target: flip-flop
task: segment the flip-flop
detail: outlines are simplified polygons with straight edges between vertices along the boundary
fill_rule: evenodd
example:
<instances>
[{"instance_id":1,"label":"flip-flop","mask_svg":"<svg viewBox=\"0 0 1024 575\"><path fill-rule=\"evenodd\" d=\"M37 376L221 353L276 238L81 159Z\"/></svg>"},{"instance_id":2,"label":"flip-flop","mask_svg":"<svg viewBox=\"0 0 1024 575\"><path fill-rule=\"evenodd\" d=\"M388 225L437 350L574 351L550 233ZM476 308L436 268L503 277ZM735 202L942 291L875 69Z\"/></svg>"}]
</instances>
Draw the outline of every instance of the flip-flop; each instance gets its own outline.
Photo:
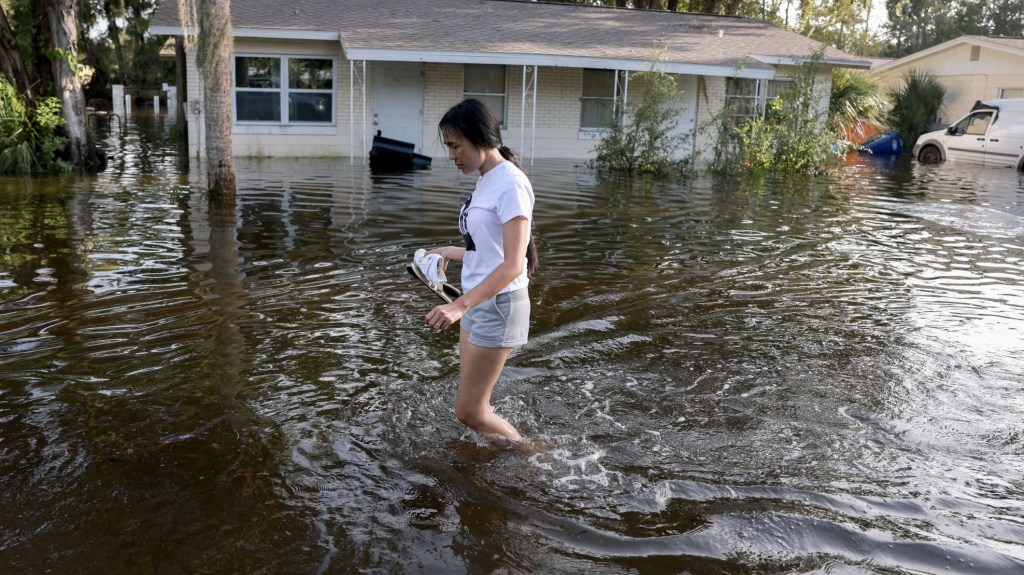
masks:
<instances>
[{"instance_id":1,"label":"flip-flop","mask_svg":"<svg viewBox=\"0 0 1024 575\"><path fill-rule=\"evenodd\" d=\"M434 287L417 266L412 265L408 265L406 269L411 275L419 280L434 293L444 301L449 304L455 299L462 295L461 291L453 285L444 282L440 283L440 289Z\"/></svg>"}]
</instances>

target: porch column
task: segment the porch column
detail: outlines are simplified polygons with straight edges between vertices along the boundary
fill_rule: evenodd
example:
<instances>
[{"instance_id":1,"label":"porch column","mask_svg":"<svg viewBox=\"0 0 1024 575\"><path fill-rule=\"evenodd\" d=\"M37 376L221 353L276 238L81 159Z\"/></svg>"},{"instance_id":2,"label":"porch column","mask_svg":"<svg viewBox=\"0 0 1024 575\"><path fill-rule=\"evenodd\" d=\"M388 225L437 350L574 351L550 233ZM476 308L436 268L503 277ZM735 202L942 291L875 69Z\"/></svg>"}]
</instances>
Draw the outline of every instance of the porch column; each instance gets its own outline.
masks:
<instances>
[{"instance_id":1,"label":"porch column","mask_svg":"<svg viewBox=\"0 0 1024 575\"><path fill-rule=\"evenodd\" d=\"M353 164L357 156L361 158L367 153L366 140L366 60L354 61L349 60L350 74L349 83L350 101L349 118L350 122L349 139L350 160ZM355 146L356 117L355 112L355 104L357 97L360 101L360 120L359 124L360 142L359 154L357 154Z\"/></svg>"},{"instance_id":2,"label":"porch column","mask_svg":"<svg viewBox=\"0 0 1024 575\"><path fill-rule=\"evenodd\" d=\"M521 99L521 117L520 142L519 149L521 154L525 155L525 134L527 103L529 99L530 111L530 129L531 137L529 158L532 166L535 153L536 98L537 82L537 67L533 66L523 65L523 73Z\"/></svg>"}]
</instances>

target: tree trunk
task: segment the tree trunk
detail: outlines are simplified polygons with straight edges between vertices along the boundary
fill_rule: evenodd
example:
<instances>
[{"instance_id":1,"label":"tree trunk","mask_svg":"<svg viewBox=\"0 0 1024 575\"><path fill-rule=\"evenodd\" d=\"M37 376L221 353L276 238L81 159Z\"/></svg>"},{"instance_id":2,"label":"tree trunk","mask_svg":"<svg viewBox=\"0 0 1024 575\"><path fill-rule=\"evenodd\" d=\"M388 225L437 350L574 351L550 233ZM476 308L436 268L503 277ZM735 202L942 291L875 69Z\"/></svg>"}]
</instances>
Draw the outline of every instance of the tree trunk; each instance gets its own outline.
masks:
<instances>
[{"instance_id":1,"label":"tree trunk","mask_svg":"<svg viewBox=\"0 0 1024 575\"><path fill-rule=\"evenodd\" d=\"M180 137L182 147L187 150L188 142L188 131L186 119L187 112L185 105L189 98L188 91L186 68L187 64L185 48L185 40L184 36L175 36L176 77L177 99L176 119L176 123ZM187 152L181 157L188 158Z\"/></svg>"},{"instance_id":2,"label":"tree trunk","mask_svg":"<svg viewBox=\"0 0 1024 575\"><path fill-rule=\"evenodd\" d=\"M56 92L61 104L61 110L67 135L71 163L77 167L84 167L88 158L88 141L86 131L85 100L80 78L72 67L72 63L78 64L77 14L74 0L46 0L45 5L50 26L52 48L58 52L51 61Z\"/></svg>"},{"instance_id":3,"label":"tree trunk","mask_svg":"<svg viewBox=\"0 0 1024 575\"><path fill-rule=\"evenodd\" d=\"M230 0L200 0L202 7L200 11L198 58L204 81L206 144L208 187L211 195L231 195L235 193L236 184L233 166L232 147L231 63L233 46L232 30L230 16Z\"/></svg>"},{"instance_id":4,"label":"tree trunk","mask_svg":"<svg viewBox=\"0 0 1024 575\"><path fill-rule=\"evenodd\" d=\"M2 7L0 7L0 71L9 78L19 93L25 95L28 100L32 100L31 88L28 78L28 73L13 31Z\"/></svg>"}]
</instances>

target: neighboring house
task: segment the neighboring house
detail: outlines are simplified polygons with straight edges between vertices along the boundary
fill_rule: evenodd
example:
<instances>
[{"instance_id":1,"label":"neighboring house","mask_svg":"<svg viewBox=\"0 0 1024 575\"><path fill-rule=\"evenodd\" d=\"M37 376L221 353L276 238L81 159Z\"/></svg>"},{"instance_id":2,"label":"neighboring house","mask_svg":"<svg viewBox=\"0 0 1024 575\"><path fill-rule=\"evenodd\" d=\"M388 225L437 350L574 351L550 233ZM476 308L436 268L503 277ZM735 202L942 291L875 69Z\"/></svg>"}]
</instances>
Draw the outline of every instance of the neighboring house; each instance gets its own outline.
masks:
<instances>
[{"instance_id":1,"label":"neighboring house","mask_svg":"<svg viewBox=\"0 0 1024 575\"><path fill-rule=\"evenodd\" d=\"M943 107L936 122L948 125L969 112L976 101L1000 98L1011 98L1024 97L1024 38L987 37L983 36L963 36L873 68L870 73L878 78L882 87L891 89L902 87L904 74L911 71L923 72L935 78L946 90Z\"/></svg>"},{"instance_id":2,"label":"neighboring house","mask_svg":"<svg viewBox=\"0 0 1024 575\"><path fill-rule=\"evenodd\" d=\"M823 63L816 88L822 120L827 112L832 66L868 68L870 63L763 21L731 17L494 0L290 0L236 0L232 2L234 114L233 145L235 156L365 156L378 129L384 136L414 143L418 152L435 157L446 155L435 126L447 108L470 95L484 100L502 117L504 142L526 158L592 158L594 146L612 122L613 107L637 93L629 74L650 69L657 50L661 57L660 70L676 75L684 106L677 130L690 133L720 112L728 99L740 115L757 113L797 65L819 52ZM201 79L195 64L195 48L187 49L187 102L190 154L203 154ZM176 0L164 0L154 15L149 29L157 35L182 36ZM707 150L713 145L712 134L697 133L696 149Z\"/></svg>"}]
</instances>

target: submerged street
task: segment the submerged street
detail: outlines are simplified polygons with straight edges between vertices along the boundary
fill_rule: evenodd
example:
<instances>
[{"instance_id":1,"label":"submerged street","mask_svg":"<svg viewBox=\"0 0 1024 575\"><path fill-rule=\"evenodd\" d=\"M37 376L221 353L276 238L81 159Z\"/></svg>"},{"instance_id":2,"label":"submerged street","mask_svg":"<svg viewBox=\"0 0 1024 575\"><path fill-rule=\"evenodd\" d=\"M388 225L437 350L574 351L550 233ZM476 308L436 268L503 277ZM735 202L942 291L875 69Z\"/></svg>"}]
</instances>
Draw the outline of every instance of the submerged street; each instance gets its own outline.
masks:
<instances>
[{"instance_id":1,"label":"submerged street","mask_svg":"<svg viewBox=\"0 0 1024 575\"><path fill-rule=\"evenodd\" d=\"M547 160L525 165L536 192L536 232L542 267L534 281L531 343L514 353L493 397L498 411L530 439L535 454L491 447L466 433L453 414L457 334L422 325L434 297L404 271L414 250L458 242L457 211L474 183L441 158L426 171L382 176L351 160L238 159L238 200L211 204L175 148L162 117L138 115L125 133L106 134L110 167L94 178L0 179L0 488L8 497L0 525L0 566L11 573L1021 573L1024 558L1024 175L1013 171L853 157L842 173L828 178L744 180L703 176L684 182L630 182L570 162Z\"/></svg>"}]
</instances>

